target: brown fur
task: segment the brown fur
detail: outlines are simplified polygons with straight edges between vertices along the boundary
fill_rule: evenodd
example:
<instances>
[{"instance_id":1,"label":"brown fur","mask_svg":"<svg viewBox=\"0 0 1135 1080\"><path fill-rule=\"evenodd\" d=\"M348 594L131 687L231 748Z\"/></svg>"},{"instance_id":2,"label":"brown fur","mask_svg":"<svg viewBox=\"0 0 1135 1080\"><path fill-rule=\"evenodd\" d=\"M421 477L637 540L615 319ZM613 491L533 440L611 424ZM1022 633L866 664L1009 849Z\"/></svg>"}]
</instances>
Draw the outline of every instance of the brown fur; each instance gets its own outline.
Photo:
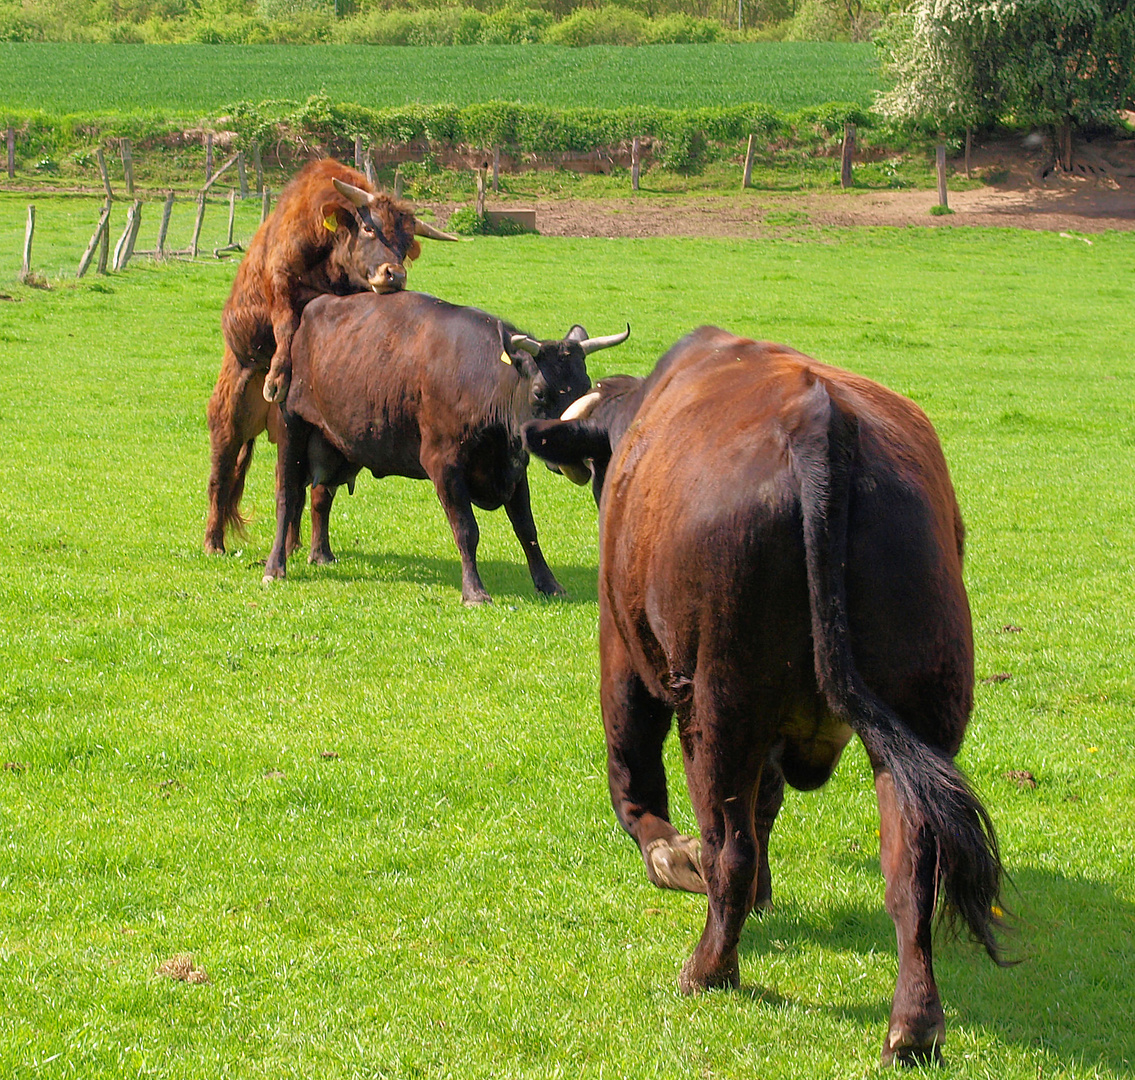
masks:
<instances>
[{"instance_id":1,"label":"brown fur","mask_svg":"<svg viewBox=\"0 0 1135 1080\"><path fill-rule=\"evenodd\" d=\"M277 408L263 399L266 376L279 389L285 387L290 370L290 345L304 307L318 294L367 292L369 276L388 267L391 292L404 286L404 265L420 255L412 207L381 193L374 204L360 212L332 184L336 178L369 192L374 192L364 176L333 159L311 162L286 186L274 211L257 231L240 266L221 318L225 349L217 382L207 409L211 448L211 466L205 548L211 552L224 552L224 533L229 526L241 531L246 523L238 508L256 436L278 423ZM378 238L368 234L364 226L377 226Z\"/></svg>"}]
</instances>

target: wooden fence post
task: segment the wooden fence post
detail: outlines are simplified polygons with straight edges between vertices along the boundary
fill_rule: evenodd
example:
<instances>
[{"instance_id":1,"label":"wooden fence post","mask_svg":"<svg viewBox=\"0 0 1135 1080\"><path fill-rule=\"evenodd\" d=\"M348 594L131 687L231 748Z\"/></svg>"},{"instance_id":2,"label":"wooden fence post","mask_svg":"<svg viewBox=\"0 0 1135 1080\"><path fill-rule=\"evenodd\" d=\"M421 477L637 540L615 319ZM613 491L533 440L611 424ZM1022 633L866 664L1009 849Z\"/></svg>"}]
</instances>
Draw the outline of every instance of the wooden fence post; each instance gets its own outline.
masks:
<instances>
[{"instance_id":1,"label":"wooden fence post","mask_svg":"<svg viewBox=\"0 0 1135 1080\"><path fill-rule=\"evenodd\" d=\"M756 137L755 133L750 133L748 137L748 141L745 161L742 180L742 188L745 189L751 186L751 178L753 162L755 153Z\"/></svg>"},{"instance_id":2,"label":"wooden fence post","mask_svg":"<svg viewBox=\"0 0 1135 1080\"><path fill-rule=\"evenodd\" d=\"M133 254L133 252L141 222L142 200L135 200L128 212L126 226L115 249L113 261L113 269L117 271L124 270Z\"/></svg>"},{"instance_id":3,"label":"wooden fence post","mask_svg":"<svg viewBox=\"0 0 1135 1080\"><path fill-rule=\"evenodd\" d=\"M476 177L476 187L475 212L478 217L484 217L485 209L486 168L483 166L477 170Z\"/></svg>"},{"instance_id":4,"label":"wooden fence post","mask_svg":"<svg viewBox=\"0 0 1135 1080\"><path fill-rule=\"evenodd\" d=\"M394 195L396 199L401 199L403 194L404 180L400 167L396 167L394 178Z\"/></svg>"},{"instance_id":5,"label":"wooden fence post","mask_svg":"<svg viewBox=\"0 0 1135 1080\"><path fill-rule=\"evenodd\" d=\"M103 150L101 146L97 148L96 155L102 179L108 200L113 200L113 193L111 187Z\"/></svg>"},{"instance_id":6,"label":"wooden fence post","mask_svg":"<svg viewBox=\"0 0 1135 1080\"><path fill-rule=\"evenodd\" d=\"M124 172L124 177L127 193L133 197L134 192L134 180L132 166L132 156L131 143L129 139L123 137L120 149Z\"/></svg>"},{"instance_id":7,"label":"wooden fence post","mask_svg":"<svg viewBox=\"0 0 1135 1080\"><path fill-rule=\"evenodd\" d=\"M965 153L965 174L968 179L971 174L971 162L972 140L973 131L971 126L967 125L966 130Z\"/></svg>"},{"instance_id":8,"label":"wooden fence post","mask_svg":"<svg viewBox=\"0 0 1135 1080\"><path fill-rule=\"evenodd\" d=\"M492 189L494 193L499 193L500 187L499 181L500 153L499 147L493 147L492 176Z\"/></svg>"},{"instance_id":9,"label":"wooden fence post","mask_svg":"<svg viewBox=\"0 0 1135 1080\"><path fill-rule=\"evenodd\" d=\"M361 135L356 135L354 141L354 165L357 170L361 171L363 168L363 162L362 139Z\"/></svg>"},{"instance_id":10,"label":"wooden fence post","mask_svg":"<svg viewBox=\"0 0 1135 1080\"><path fill-rule=\"evenodd\" d=\"M214 138L212 133L210 132L205 135L206 162L205 167L205 181L207 186L212 181L213 177L214 158L213 147Z\"/></svg>"},{"instance_id":11,"label":"wooden fence post","mask_svg":"<svg viewBox=\"0 0 1135 1080\"><path fill-rule=\"evenodd\" d=\"M35 227L35 206L30 204L28 208L22 266L18 279L21 283L27 282L31 274L31 260L32 246Z\"/></svg>"},{"instance_id":12,"label":"wooden fence post","mask_svg":"<svg viewBox=\"0 0 1135 1080\"><path fill-rule=\"evenodd\" d=\"M155 254L157 259L161 260L165 258L165 243L175 197L175 193L171 190L167 194L160 223Z\"/></svg>"},{"instance_id":13,"label":"wooden fence post","mask_svg":"<svg viewBox=\"0 0 1135 1080\"><path fill-rule=\"evenodd\" d=\"M111 204L107 202L101 212L96 229L80 262L77 273L77 278L83 277L87 271L94 257L95 251L106 246L105 242L109 229L109 218L111 211ZM101 260L100 272L105 272L105 255Z\"/></svg>"},{"instance_id":14,"label":"wooden fence post","mask_svg":"<svg viewBox=\"0 0 1135 1080\"><path fill-rule=\"evenodd\" d=\"M109 198L104 205L104 212L107 217L107 222L102 231L102 235L99 247L99 254L97 268L97 274L106 274L108 265L110 249L110 232L109 217L113 206Z\"/></svg>"},{"instance_id":15,"label":"wooden fence post","mask_svg":"<svg viewBox=\"0 0 1135 1080\"><path fill-rule=\"evenodd\" d=\"M633 191L638 191L640 187L641 157L640 139L637 135L632 138L631 157L631 178Z\"/></svg>"},{"instance_id":16,"label":"wooden fence post","mask_svg":"<svg viewBox=\"0 0 1135 1080\"><path fill-rule=\"evenodd\" d=\"M854 124L845 124L843 144L841 158L841 187L847 189L853 186L852 164L855 150L856 128Z\"/></svg>"},{"instance_id":17,"label":"wooden fence post","mask_svg":"<svg viewBox=\"0 0 1135 1080\"><path fill-rule=\"evenodd\" d=\"M206 193L204 189L199 193L195 224L189 252L191 258L195 259L197 255L206 202Z\"/></svg>"},{"instance_id":18,"label":"wooden fence post","mask_svg":"<svg viewBox=\"0 0 1135 1080\"><path fill-rule=\"evenodd\" d=\"M939 143L936 147L936 164L939 205L948 209L946 178L946 147Z\"/></svg>"},{"instance_id":19,"label":"wooden fence post","mask_svg":"<svg viewBox=\"0 0 1135 1080\"><path fill-rule=\"evenodd\" d=\"M266 220L269 215L271 207L271 191L265 186L262 193L261 224Z\"/></svg>"},{"instance_id":20,"label":"wooden fence post","mask_svg":"<svg viewBox=\"0 0 1135 1080\"><path fill-rule=\"evenodd\" d=\"M375 169L370 148L364 153L364 170L368 181L373 188L377 186Z\"/></svg>"},{"instance_id":21,"label":"wooden fence post","mask_svg":"<svg viewBox=\"0 0 1135 1080\"><path fill-rule=\"evenodd\" d=\"M15 132L12 125L8 125L6 133L7 159L7 174L10 179L14 178L15 174Z\"/></svg>"},{"instance_id":22,"label":"wooden fence post","mask_svg":"<svg viewBox=\"0 0 1135 1080\"><path fill-rule=\"evenodd\" d=\"M256 180L256 192L261 194L264 190L264 181L263 168L259 144L256 144L253 149L253 162L255 170Z\"/></svg>"},{"instance_id":23,"label":"wooden fence post","mask_svg":"<svg viewBox=\"0 0 1135 1080\"><path fill-rule=\"evenodd\" d=\"M248 198L249 194L249 190L245 164L245 158L243 152L237 154L237 163L240 191L240 197L242 201Z\"/></svg>"}]
</instances>

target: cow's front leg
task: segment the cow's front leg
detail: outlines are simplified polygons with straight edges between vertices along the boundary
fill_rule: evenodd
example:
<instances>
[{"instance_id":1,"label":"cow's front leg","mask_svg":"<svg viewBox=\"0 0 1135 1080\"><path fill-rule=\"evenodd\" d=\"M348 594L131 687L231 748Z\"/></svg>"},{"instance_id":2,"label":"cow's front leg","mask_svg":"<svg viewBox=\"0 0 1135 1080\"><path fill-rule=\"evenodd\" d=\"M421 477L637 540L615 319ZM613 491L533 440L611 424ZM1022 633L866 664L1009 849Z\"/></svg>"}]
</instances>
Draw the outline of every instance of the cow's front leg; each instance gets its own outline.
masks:
<instances>
[{"instance_id":1,"label":"cow's front leg","mask_svg":"<svg viewBox=\"0 0 1135 1080\"><path fill-rule=\"evenodd\" d=\"M303 512L308 473L307 448L308 426L303 421L293 418L282 424L277 448L276 485L277 527L274 543L266 564L263 580L265 584L285 577L289 535L297 528Z\"/></svg>"},{"instance_id":2,"label":"cow's front leg","mask_svg":"<svg viewBox=\"0 0 1135 1080\"><path fill-rule=\"evenodd\" d=\"M474 513L463 469L454 464L444 464L435 471L427 467L427 471L433 479L437 493L450 525L461 560L462 572L462 602L470 606L493 602L479 576L476 560L476 553L479 541L479 529Z\"/></svg>"},{"instance_id":3,"label":"cow's front leg","mask_svg":"<svg viewBox=\"0 0 1135 1080\"><path fill-rule=\"evenodd\" d=\"M704 893L700 841L679 833L669 820L667 782L661 749L671 725L672 709L649 693L633 670L623 644L606 610L601 615L602 664L601 677L601 704L606 737L610 798L620 824L638 845L650 880L657 887Z\"/></svg>"},{"instance_id":4,"label":"cow's front leg","mask_svg":"<svg viewBox=\"0 0 1135 1080\"><path fill-rule=\"evenodd\" d=\"M290 383L291 373L291 344L299 323L299 318L289 302L285 301L272 310L272 319L275 348L263 387L263 397L270 403L279 404L285 400ZM273 280L278 295L287 295L283 290L291 290L291 285L285 280Z\"/></svg>"},{"instance_id":5,"label":"cow's front leg","mask_svg":"<svg viewBox=\"0 0 1135 1080\"><path fill-rule=\"evenodd\" d=\"M524 552L533 582L538 591L546 595L565 595L565 590L560 586L546 562L538 541L536 528L532 514L530 492L526 471L521 477L512 494L504 505L515 534Z\"/></svg>"},{"instance_id":6,"label":"cow's front leg","mask_svg":"<svg viewBox=\"0 0 1135 1080\"><path fill-rule=\"evenodd\" d=\"M885 903L896 929L899 969L887 1034L881 1057L883 1064L922 1064L941 1061L941 1048L945 1034L945 1019L933 973L931 946L932 921L935 905L936 852L933 838L915 822L907 821L899 808L891 775L887 769L876 768L875 785L880 814L880 858L885 881Z\"/></svg>"}]
</instances>

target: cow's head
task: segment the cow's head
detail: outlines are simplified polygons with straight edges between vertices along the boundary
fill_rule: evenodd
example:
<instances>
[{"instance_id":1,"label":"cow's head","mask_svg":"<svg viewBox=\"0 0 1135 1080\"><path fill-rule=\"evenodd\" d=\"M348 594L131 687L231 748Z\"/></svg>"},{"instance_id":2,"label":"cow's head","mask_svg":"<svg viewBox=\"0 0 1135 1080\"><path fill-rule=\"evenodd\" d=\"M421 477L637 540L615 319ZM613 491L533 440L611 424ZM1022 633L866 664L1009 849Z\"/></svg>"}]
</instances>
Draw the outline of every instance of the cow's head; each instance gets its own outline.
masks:
<instances>
[{"instance_id":1,"label":"cow's head","mask_svg":"<svg viewBox=\"0 0 1135 1080\"><path fill-rule=\"evenodd\" d=\"M406 265L420 255L419 237L455 241L458 237L447 234L417 219L411 206L383 193L374 193L334 177L333 183L342 200L321 207L322 226L340 239L332 256L353 287L361 291L369 289L379 293L395 292L405 288L407 274Z\"/></svg>"},{"instance_id":2,"label":"cow's head","mask_svg":"<svg viewBox=\"0 0 1135 1080\"><path fill-rule=\"evenodd\" d=\"M581 325L574 325L563 340L539 341L524 334L510 332L501 324L503 357L507 357L520 374L528 396L523 408L526 418L553 418L561 416L565 409L587 392L591 385L586 368L586 357L595 351L621 344L629 337L630 327L620 334L591 338Z\"/></svg>"},{"instance_id":3,"label":"cow's head","mask_svg":"<svg viewBox=\"0 0 1135 1080\"><path fill-rule=\"evenodd\" d=\"M631 423L641 401L643 380L632 376L616 375L599 380L592 390L571 404L558 419L541 419L525 424L522 441L529 452L545 461L553 471L559 471L577 484L584 486L590 479L595 500L599 502L607 469L615 447Z\"/></svg>"}]
</instances>

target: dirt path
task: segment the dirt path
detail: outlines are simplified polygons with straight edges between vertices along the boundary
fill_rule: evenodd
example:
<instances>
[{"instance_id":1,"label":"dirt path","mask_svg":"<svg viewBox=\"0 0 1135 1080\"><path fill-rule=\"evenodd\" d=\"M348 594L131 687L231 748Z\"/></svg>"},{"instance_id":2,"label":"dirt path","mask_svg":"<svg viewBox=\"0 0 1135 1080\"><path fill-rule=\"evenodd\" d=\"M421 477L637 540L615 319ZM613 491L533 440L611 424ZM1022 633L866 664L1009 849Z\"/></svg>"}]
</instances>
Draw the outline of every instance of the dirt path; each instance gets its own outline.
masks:
<instances>
[{"instance_id":1,"label":"dirt path","mask_svg":"<svg viewBox=\"0 0 1135 1080\"><path fill-rule=\"evenodd\" d=\"M1087 233L1109 230L1135 230L1135 140L1079 146L1075 173L1066 176L1049 171L1043 150L1010 143L994 144L976 151L970 164L975 174L994 178L979 190L949 192L950 215L935 216L929 212L938 201L936 191L846 191L783 193L750 190L735 196L662 196L582 201L541 199L529 204L537 209L537 228L542 235L596 237L691 236L746 238L776 235L804 226L990 226ZM959 172L962 162L951 164Z\"/></svg>"}]
</instances>

